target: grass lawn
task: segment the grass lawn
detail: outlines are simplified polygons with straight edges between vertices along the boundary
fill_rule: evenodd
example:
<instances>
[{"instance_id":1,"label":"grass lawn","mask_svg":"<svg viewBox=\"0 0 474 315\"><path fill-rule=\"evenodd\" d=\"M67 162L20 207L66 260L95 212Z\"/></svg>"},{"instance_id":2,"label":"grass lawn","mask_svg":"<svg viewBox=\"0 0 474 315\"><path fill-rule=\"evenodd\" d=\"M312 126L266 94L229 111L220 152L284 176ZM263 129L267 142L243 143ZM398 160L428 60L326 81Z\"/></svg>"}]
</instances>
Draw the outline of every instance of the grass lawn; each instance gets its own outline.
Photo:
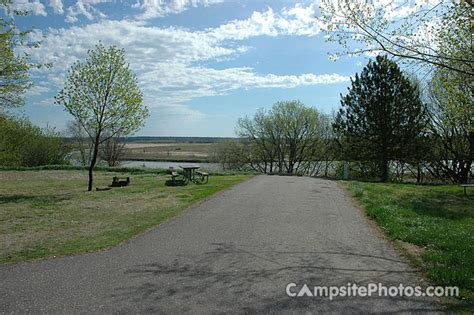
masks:
<instances>
[{"instance_id":1,"label":"grass lawn","mask_svg":"<svg viewBox=\"0 0 474 315\"><path fill-rule=\"evenodd\" d=\"M412 262L424 271L433 284L443 286L458 286L463 300L468 304L473 303L474 293L474 197L467 198L463 194L463 188L456 186L437 186L406 184L367 183L351 181L344 184L366 210L369 217L378 223L388 237L405 249Z\"/></svg>"},{"instance_id":2,"label":"grass lawn","mask_svg":"<svg viewBox=\"0 0 474 315\"><path fill-rule=\"evenodd\" d=\"M241 182L250 177L245 175L223 176L211 176L208 184L170 187L164 185L169 176L142 173L134 174L103 172L95 172L94 187L109 185L113 176L131 176L131 185L123 188L115 188L109 191L87 192L87 172L75 170L45 170L43 171L0 171L0 263L24 261L38 258L91 251L115 245L179 213L190 205L219 191Z\"/></svg>"}]
</instances>

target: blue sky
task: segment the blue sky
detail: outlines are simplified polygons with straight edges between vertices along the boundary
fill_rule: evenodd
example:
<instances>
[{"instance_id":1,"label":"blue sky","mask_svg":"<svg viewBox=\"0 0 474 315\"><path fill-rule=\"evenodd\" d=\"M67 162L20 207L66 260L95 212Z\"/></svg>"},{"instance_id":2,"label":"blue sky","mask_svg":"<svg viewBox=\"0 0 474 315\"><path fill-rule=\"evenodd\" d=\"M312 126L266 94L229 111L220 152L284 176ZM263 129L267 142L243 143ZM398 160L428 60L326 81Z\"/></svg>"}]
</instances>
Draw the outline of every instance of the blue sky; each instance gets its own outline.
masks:
<instances>
[{"instance_id":1,"label":"blue sky","mask_svg":"<svg viewBox=\"0 0 474 315\"><path fill-rule=\"evenodd\" d=\"M42 40L42 47L31 52L32 59L41 62L52 62L54 66L48 70L33 71L34 86L26 95L26 105L19 111L39 126L51 125L63 131L67 121L73 118L60 107L53 104L53 98L64 82L67 69L76 60L85 58L87 49L92 48L99 40L106 45L112 44L125 48L132 70L137 74L140 86L145 96L144 102L150 109L150 117L138 135L183 136L233 136L237 119L246 115L253 115L258 108L269 108L276 101L297 99L326 113L338 109L340 94L345 92L349 84L349 77L361 70L367 59L360 57L342 58L334 62L328 59L328 54L339 49L335 44L326 43L317 20L318 4L313 1L222 1L216 0L118 1L85 0L81 1L16 1L16 7L28 9L31 13L28 17L17 19L21 28L34 27L33 37Z\"/></svg>"}]
</instances>

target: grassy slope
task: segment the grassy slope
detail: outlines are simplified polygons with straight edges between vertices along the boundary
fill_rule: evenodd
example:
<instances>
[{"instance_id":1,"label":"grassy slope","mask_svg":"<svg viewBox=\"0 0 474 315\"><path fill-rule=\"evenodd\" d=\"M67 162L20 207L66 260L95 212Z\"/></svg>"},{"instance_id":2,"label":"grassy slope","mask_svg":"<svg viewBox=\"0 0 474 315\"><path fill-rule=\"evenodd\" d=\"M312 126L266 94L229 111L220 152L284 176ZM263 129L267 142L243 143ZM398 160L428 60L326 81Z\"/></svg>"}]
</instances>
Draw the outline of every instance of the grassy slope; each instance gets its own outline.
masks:
<instances>
[{"instance_id":1,"label":"grassy slope","mask_svg":"<svg viewBox=\"0 0 474 315\"><path fill-rule=\"evenodd\" d=\"M349 182L345 185L365 208L370 218L377 222L391 239L410 243L420 247L421 261L418 265L436 285L447 286L459 286L462 297L472 304L474 292L474 197L466 198L461 187L455 186L431 186L408 184L393 184Z\"/></svg>"},{"instance_id":2,"label":"grassy slope","mask_svg":"<svg viewBox=\"0 0 474 315\"><path fill-rule=\"evenodd\" d=\"M110 184L113 175L131 176L131 186L100 192L86 192L88 174L84 171L68 170L46 171L0 171L0 255L0 263L15 262L56 255L62 255L90 251L115 245L175 215L190 205L250 177L242 175L230 176L211 176L208 184L170 187L164 185L167 176L143 173L133 174L105 172L96 172L94 186L104 186Z\"/></svg>"}]
</instances>

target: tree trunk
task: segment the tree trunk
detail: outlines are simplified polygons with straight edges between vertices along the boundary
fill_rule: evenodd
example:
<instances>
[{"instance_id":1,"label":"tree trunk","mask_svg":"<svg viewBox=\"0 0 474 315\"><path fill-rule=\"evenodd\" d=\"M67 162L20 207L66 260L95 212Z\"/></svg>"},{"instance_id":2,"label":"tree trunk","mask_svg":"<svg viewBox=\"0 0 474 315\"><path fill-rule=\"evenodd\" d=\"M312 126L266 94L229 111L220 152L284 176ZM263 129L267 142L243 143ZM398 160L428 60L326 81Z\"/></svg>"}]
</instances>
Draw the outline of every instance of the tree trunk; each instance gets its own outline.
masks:
<instances>
[{"instance_id":1,"label":"tree trunk","mask_svg":"<svg viewBox=\"0 0 474 315\"><path fill-rule=\"evenodd\" d=\"M467 184L468 182L470 169L471 165L471 161L466 161L465 165L461 164L460 163L459 181L457 181L461 184Z\"/></svg>"},{"instance_id":2,"label":"tree trunk","mask_svg":"<svg viewBox=\"0 0 474 315\"><path fill-rule=\"evenodd\" d=\"M469 132L469 136L470 150L470 159L473 160L474 158L474 131L470 131L472 132Z\"/></svg>"},{"instance_id":3,"label":"tree trunk","mask_svg":"<svg viewBox=\"0 0 474 315\"><path fill-rule=\"evenodd\" d=\"M93 170L96 163L98 152L99 142L99 138L98 136L94 144L94 149L93 154L89 168L89 174L88 191L92 191L93 179Z\"/></svg>"},{"instance_id":4,"label":"tree trunk","mask_svg":"<svg viewBox=\"0 0 474 315\"><path fill-rule=\"evenodd\" d=\"M382 166L381 175L381 181L383 182L387 182L388 180L388 161L385 159L383 159L381 163L382 163L381 168Z\"/></svg>"},{"instance_id":5,"label":"tree trunk","mask_svg":"<svg viewBox=\"0 0 474 315\"><path fill-rule=\"evenodd\" d=\"M465 184L469 182L470 173L472 162L474 158L474 132L469 132L469 156L467 160L459 162L459 170L458 183Z\"/></svg>"},{"instance_id":6,"label":"tree trunk","mask_svg":"<svg viewBox=\"0 0 474 315\"><path fill-rule=\"evenodd\" d=\"M417 166L417 182L418 184L421 183L421 173L422 175L420 163L418 163Z\"/></svg>"},{"instance_id":7,"label":"tree trunk","mask_svg":"<svg viewBox=\"0 0 474 315\"><path fill-rule=\"evenodd\" d=\"M474 159L474 131L471 131L469 134L470 153L470 157L468 162L467 169L468 170L467 179L469 178L469 171L470 173L472 163ZM466 181L467 183L467 180Z\"/></svg>"}]
</instances>

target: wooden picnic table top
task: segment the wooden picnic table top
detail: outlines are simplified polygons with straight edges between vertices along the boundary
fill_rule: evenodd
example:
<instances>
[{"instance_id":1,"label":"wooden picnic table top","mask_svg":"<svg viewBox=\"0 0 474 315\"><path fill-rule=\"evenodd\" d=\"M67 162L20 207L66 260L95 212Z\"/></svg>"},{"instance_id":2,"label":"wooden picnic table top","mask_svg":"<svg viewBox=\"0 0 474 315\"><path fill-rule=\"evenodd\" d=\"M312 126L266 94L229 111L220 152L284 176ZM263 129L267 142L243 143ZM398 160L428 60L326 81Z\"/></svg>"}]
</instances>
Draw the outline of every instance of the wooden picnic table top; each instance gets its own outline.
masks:
<instances>
[{"instance_id":1,"label":"wooden picnic table top","mask_svg":"<svg viewBox=\"0 0 474 315\"><path fill-rule=\"evenodd\" d=\"M181 166L182 165L178 166L184 170L185 169L199 169L200 167L201 166L193 165L187 165Z\"/></svg>"},{"instance_id":2,"label":"wooden picnic table top","mask_svg":"<svg viewBox=\"0 0 474 315\"><path fill-rule=\"evenodd\" d=\"M468 184L461 184L458 186L463 187L464 193L464 194L467 198L468 195L467 192L467 188L470 187L474 187L474 184L470 184L472 183Z\"/></svg>"}]
</instances>

